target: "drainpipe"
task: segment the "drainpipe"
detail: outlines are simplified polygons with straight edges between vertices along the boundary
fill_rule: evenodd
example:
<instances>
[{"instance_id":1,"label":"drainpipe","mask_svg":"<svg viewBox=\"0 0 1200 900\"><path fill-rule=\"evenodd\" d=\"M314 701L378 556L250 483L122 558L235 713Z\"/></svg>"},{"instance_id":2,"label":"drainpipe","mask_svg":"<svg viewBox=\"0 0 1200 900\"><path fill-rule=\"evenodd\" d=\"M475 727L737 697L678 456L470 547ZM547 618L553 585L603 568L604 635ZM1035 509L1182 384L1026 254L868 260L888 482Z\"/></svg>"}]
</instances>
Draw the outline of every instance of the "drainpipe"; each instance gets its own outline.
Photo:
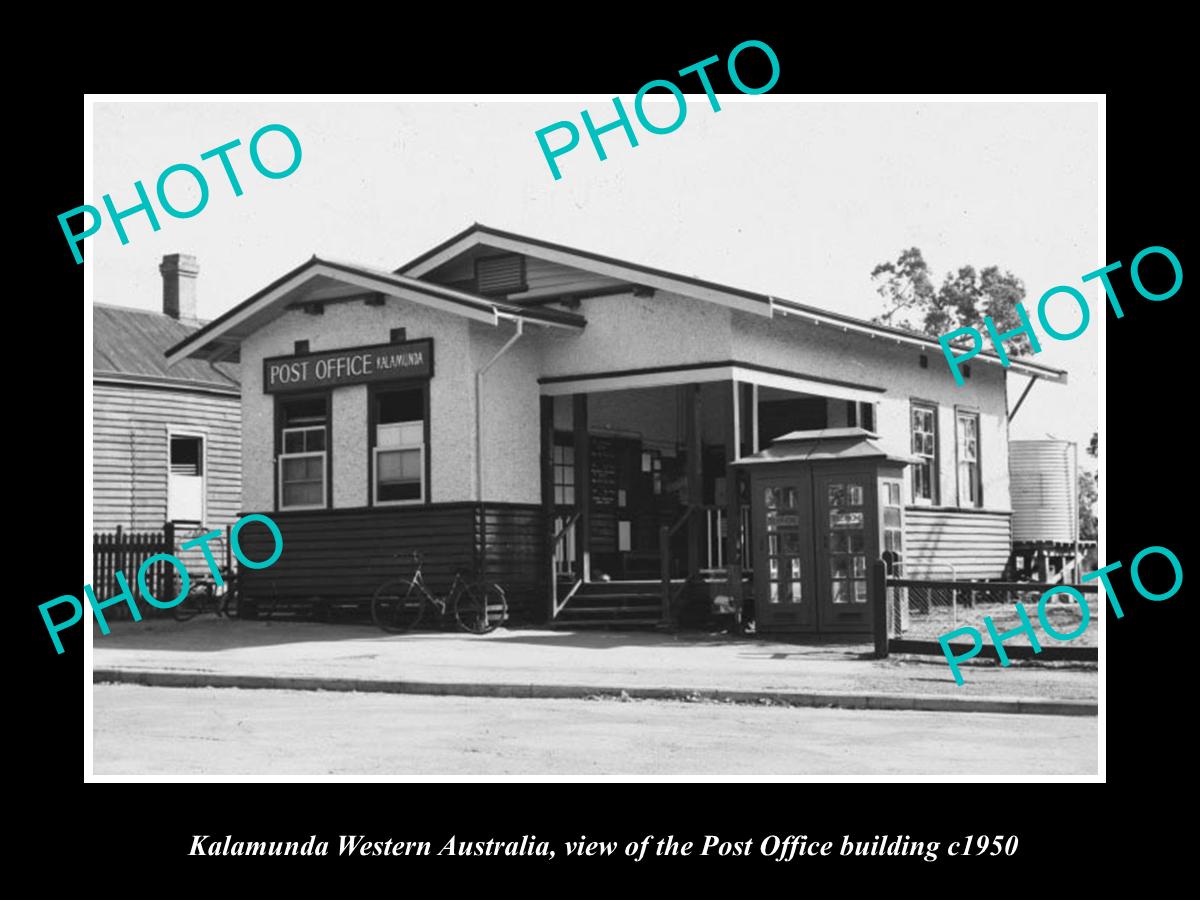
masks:
<instances>
[{"instance_id":1,"label":"drainpipe","mask_svg":"<svg viewBox=\"0 0 1200 900\"><path fill-rule=\"evenodd\" d=\"M475 400L476 422L476 484L477 502L482 504L484 495L483 486L483 467L482 463L483 441L483 427L482 398L484 379L484 375L523 335L524 318L512 317L516 324L516 330L514 334L476 374L476 396ZM496 312L496 321L498 326L502 314Z\"/></svg>"}]
</instances>

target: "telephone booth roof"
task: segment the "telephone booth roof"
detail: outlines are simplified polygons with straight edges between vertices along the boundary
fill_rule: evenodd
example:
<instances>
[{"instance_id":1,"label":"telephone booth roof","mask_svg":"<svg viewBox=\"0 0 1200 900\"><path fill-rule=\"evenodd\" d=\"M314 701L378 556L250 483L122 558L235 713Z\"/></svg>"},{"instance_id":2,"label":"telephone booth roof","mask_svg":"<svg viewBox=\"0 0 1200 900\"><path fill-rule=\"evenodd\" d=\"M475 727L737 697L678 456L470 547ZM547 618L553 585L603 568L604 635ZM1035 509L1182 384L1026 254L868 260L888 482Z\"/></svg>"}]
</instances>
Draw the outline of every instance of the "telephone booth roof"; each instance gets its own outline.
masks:
<instances>
[{"instance_id":1,"label":"telephone booth roof","mask_svg":"<svg viewBox=\"0 0 1200 900\"><path fill-rule=\"evenodd\" d=\"M732 464L736 466L750 466L776 462L808 462L815 461L881 459L904 465L917 461L914 457L889 454L872 442L879 435L860 427L846 427L792 432L776 438L771 445Z\"/></svg>"}]
</instances>

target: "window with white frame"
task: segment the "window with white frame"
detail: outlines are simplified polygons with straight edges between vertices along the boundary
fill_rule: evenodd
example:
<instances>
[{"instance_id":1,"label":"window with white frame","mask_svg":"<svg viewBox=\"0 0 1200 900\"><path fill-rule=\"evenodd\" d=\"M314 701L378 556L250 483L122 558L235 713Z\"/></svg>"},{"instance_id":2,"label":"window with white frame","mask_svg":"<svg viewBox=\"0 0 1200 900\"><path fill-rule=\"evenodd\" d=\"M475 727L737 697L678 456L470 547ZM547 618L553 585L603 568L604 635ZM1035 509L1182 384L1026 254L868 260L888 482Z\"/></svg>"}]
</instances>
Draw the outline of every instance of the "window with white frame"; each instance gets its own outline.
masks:
<instances>
[{"instance_id":1,"label":"window with white frame","mask_svg":"<svg viewBox=\"0 0 1200 900\"><path fill-rule=\"evenodd\" d=\"M285 400L281 406L280 451L278 455L279 509L324 508L327 504L327 402L325 397Z\"/></svg>"},{"instance_id":2,"label":"window with white frame","mask_svg":"<svg viewBox=\"0 0 1200 900\"><path fill-rule=\"evenodd\" d=\"M373 500L374 504L396 504L421 503L426 499L425 478L425 401L423 388L382 391L374 396L374 445L372 450Z\"/></svg>"},{"instance_id":3,"label":"window with white frame","mask_svg":"<svg viewBox=\"0 0 1200 900\"><path fill-rule=\"evenodd\" d=\"M553 473L554 503L559 506L573 506L575 502L575 465L574 448L569 435L556 434L553 449Z\"/></svg>"},{"instance_id":4,"label":"window with white frame","mask_svg":"<svg viewBox=\"0 0 1200 900\"><path fill-rule=\"evenodd\" d=\"M204 464L204 440L202 436L171 433L169 437L169 458L167 520L173 522L202 523L204 515L205 481Z\"/></svg>"},{"instance_id":5,"label":"window with white frame","mask_svg":"<svg viewBox=\"0 0 1200 900\"><path fill-rule=\"evenodd\" d=\"M982 507L982 495L979 452L979 415L972 412L957 411L956 417L957 462L958 468L958 506Z\"/></svg>"},{"instance_id":6,"label":"window with white frame","mask_svg":"<svg viewBox=\"0 0 1200 900\"><path fill-rule=\"evenodd\" d=\"M919 460L911 466L913 499L914 503L937 504L937 481L938 473L936 420L937 416L936 406L924 403L912 402L911 414L912 454Z\"/></svg>"}]
</instances>

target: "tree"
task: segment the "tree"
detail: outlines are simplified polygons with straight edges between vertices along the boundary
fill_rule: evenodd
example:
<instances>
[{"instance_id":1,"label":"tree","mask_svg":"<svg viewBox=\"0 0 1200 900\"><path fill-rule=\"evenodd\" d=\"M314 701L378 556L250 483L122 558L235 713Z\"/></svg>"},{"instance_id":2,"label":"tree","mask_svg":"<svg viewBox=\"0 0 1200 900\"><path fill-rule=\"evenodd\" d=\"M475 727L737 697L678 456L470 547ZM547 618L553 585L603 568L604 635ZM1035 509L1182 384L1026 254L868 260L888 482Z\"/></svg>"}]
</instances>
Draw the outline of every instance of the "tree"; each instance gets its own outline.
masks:
<instances>
[{"instance_id":1,"label":"tree","mask_svg":"<svg viewBox=\"0 0 1200 900\"><path fill-rule=\"evenodd\" d=\"M1079 471L1077 480L1078 494L1079 536L1081 540L1096 540L1098 536L1098 520L1094 509L1098 498L1098 472ZM1086 451L1092 457L1098 457L1098 433L1094 432Z\"/></svg>"},{"instance_id":2,"label":"tree","mask_svg":"<svg viewBox=\"0 0 1200 900\"><path fill-rule=\"evenodd\" d=\"M905 328L935 337L961 327L973 327L983 331L983 316L992 318L999 334L1021 326L1015 306L1025 298L1024 283L1010 272L991 266L978 271L973 266L967 265L945 275L939 287L935 288L933 275L919 248L913 247L900 253L895 261L881 263L872 270L871 276L887 306L882 314L873 318L876 323ZM1027 334L1005 341L1006 350L1011 356L1029 353L1031 349Z\"/></svg>"}]
</instances>

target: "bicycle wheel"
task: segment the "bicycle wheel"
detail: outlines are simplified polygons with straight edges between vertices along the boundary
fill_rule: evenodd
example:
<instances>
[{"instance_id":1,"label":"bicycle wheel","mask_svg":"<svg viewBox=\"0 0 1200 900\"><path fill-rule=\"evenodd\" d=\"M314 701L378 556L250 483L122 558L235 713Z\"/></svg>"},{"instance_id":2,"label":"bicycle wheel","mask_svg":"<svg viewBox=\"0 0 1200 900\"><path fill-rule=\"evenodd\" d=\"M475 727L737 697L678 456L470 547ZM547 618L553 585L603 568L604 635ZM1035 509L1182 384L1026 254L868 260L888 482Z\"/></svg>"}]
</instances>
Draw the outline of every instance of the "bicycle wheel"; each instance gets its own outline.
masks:
<instances>
[{"instance_id":1,"label":"bicycle wheel","mask_svg":"<svg viewBox=\"0 0 1200 900\"><path fill-rule=\"evenodd\" d=\"M424 611L425 604L422 592L414 583L406 579L399 579L382 584L376 591L372 601L371 610L374 623L383 630L390 633L402 633L411 630L418 624Z\"/></svg>"},{"instance_id":2,"label":"bicycle wheel","mask_svg":"<svg viewBox=\"0 0 1200 900\"><path fill-rule=\"evenodd\" d=\"M459 627L473 634L485 634L492 631L507 619L507 603L503 589L493 583L479 582L465 587L457 599L455 606L455 617Z\"/></svg>"}]
</instances>

